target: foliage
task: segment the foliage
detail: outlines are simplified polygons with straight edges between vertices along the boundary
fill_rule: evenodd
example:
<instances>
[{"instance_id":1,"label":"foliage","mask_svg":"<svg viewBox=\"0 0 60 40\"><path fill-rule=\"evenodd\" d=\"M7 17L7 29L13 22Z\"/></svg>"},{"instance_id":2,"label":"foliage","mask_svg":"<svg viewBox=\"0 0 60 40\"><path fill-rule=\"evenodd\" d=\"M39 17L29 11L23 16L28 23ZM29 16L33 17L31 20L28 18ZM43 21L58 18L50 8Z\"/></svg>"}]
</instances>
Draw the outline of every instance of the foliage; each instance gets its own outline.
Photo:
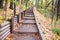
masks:
<instances>
[{"instance_id":1,"label":"foliage","mask_svg":"<svg viewBox=\"0 0 60 40\"><path fill-rule=\"evenodd\" d=\"M19 5L21 6L25 9L27 9L31 6L33 5L33 0L27 0L29 1L25 0L20 2L22 2L23 3Z\"/></svg>"},{"instance_id":2,"label":"foliage","mask_svg":"<svg viewBox=\"0 0 60 40\"><path fill-rule=\"evenodd\" d=\"M4 19L2 18L4 17L0 16L0 20Z\"/></svg>"},{"instance_id":3,"label":"foliage","mask_svg":"<svg viewBox=\"0 0 60 40\"><path fill-rule=\"evenodd\" d=\"M60 22L57 22L57 24L60 24Z\"/></svg>"},{"instance_id":4,"label":"foliage","mask_svg":"<svg viewBox=\"0 0 60 40\"><path fill-rule=\"evenodd\" d=\"M52 9L52 0L47 1L49 0L39 0L39 4L40 5L36 4L36 8L43 14L46 15L44 16L49 18L50 17L50 13ZM49 4L49 5L48 6L48 4ZM40 7L37 7L38 6Z\"/></svg>"},{"instance_id":5,"label":"foliage","mask_svg":"<svg viewBox=\"0 0 60 40\"><path fill-rule=\"evenodd\" d=\"M44 14L45 17L50 17L49 12L48 11L44 9L39 9L41 10L37 10L39 11L43 14Z\"/></svg>"},{"instance_id":6,"label":"foliage","mask_svg":"<svg viewBox=\"0 0 60 40\"><path fill-rule=\"evenodd\" d=\"M54 27L53 26L52 31L58 35L59 37L60 35L60 30L58 28Z\"/></svg>"}]
</instances>

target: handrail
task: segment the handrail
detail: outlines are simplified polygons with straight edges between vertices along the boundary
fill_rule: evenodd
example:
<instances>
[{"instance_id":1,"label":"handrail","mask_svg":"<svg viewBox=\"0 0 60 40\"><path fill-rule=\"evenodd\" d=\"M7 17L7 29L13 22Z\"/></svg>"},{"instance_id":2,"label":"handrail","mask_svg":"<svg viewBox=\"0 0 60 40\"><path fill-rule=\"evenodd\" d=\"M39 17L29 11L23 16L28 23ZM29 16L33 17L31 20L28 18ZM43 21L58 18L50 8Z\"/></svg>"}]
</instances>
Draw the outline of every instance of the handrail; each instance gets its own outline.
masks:
<instances>
[{"instance_id":1,"label":"handrail","mask_svg":"<svg viewBox=\"0 0 60 40\"><path fill-rule=\"evenodd\" d=\"M42 27L38 21L37 16L36 18L37 15L35 13L35 8L34 6L33 10L35 18L37 25L40 35L42 39L42 40L46 40L46 37L45 37L41 28Z\"/></svg>"}]
</instances>

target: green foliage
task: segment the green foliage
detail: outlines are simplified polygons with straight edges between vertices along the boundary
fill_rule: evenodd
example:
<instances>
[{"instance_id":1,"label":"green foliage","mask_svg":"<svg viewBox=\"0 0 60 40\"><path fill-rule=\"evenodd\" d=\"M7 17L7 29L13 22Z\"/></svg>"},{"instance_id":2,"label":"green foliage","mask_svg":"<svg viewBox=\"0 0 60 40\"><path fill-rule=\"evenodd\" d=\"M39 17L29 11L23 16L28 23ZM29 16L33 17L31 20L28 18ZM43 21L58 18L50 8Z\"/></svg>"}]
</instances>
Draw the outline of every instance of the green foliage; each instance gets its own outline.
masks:
<instances>
[{"instance_id":1,"label":"green foliage","mask_svg":"<svg viewBox=\"0 0 60 40\"><path fill-rule=\"evenodd\" d=\"M10 0L8 0L8 3L10 3Z\"/></svg>"},{"instance_id":2,"label":"green foliage","mask_svg":"<svg viewBox=\"0 0 60 40\"><path fill-rule=\"evenodd\" d=\"M43 14L44 14L45 17L50 17L49 12L45 9L39 9L39 11Z\"/></svg>"},{"instance_id":3,"label":"green foliage","mask_svg":"<svg viewBox=\"0 0 60 40\"><path fill-rule=\"evenodd\" d=\"M60 24L60 22L57 22L57 24Z\"/></svg>"},{"instance_id":4,"label":"green foliage","mask_svg":"<svg viewBox=\"0 0 60 40\"><path fill-rule=\"evenodd\" d=\"M2 18L4 17L0 16L0 20L4 19Z\"/></svg>"},{"instance_id":5,"label":"green foliage","mask_svg":"<svg viewBox=\"0 0 60 40\"><path fill-rule=\"evenodd\" d=\"M45 15L45 17L49 17L48 18L50 17L50 13L52 9L52 0L47 1L49 0L39 0L39 5L35 5L40 7L36 7L41 13ZM48 6L48 4L49 4L49 5Z\"/></svg>"},{"instance_id":6,"label":"green foliage","mask_svg":"<svg viewBox=\"0 0 60 40\"><path fill-rule=\"evenodd\" d=\"M60 35L60 30L58 28L54 27L53 26L52 31L58 35L59 37Z\"/></svg>"},{"instance_id":7,"label":"green foliage","mask_svg":"<svg viewBox=\"0 0 60 40\"><path fill-rule=\"evenodd\" d=\"M27 9L25 5L21 4L20 5L24 10Z\"/></svg>"},{"instance_id":8,"label":"green foliage","mask_svg":"<svg viewBox=\"0 0 60 40\"><path fill-rule=\"evenodd\" d=\"M19 5L23 7L23 9L27 9L33 5L33 0L25 0L21 2L23 3Z\"/></svg>"}]
</instances>

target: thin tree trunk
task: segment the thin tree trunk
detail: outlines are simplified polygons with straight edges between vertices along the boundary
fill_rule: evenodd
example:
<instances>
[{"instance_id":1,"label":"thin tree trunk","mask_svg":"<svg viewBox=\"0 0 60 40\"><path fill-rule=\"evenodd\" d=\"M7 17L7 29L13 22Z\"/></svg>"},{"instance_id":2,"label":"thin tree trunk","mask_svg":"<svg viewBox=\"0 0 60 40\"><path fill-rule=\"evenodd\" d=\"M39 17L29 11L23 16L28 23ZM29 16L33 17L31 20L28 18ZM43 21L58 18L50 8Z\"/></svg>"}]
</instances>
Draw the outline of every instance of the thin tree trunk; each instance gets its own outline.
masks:
<instances>
[{"instance_id":1,"label":"thin tree trunk","mask_svg":"<svg viewBox=\"0 0 60 40\"><path fill-rule=\"evenodd\" d=\"M58 0L57 9L57 16L56 21L58 21L58 18L60 10L60 0Z\"/></svg>"},{"instance_id":2,"label":"thin tree trunk","mask_svg":"<svg viewBox=\"0 0 60 40\"><path fill-rule=\"evenodd\" d=\"M52 17L51 24L53 23L54 13L54 7L53 9L54 4L54 0L52 0L52 15L51 13Z\"/></svg>"},{"instance_id":3,"label":"thin tree trunk","mask_svg":"<svg viewBox=\"0 0 60 40\"><path fill-rule=\"evenodd\" d=\"M4 8L3 7L3 4L4 0L0 0L0 9Z\"/></svg>"},{"instance_id":4,"label":"thin tree trunk","mask_svg":"<svg viewBox=\"0 0 60 40\"><path fill-rule=\"evenodd\" d=\"M10 3L10 7L9 8L13 10L13 0L11 0Z\"/></svg>"},{"instance_id":5,"label":"thin tree trunk","mask_svg":"<svg viewBox=\"0 0 60 40\"><path fill-rule=\"evenodd\" d=\"M5 9L4 7L5 13L5 20L6 18L7 14L6 16L7 12L7 8L8 0L5 0Z\"/></svg>"},{"instance_id":6,"label":"thin tree trunk","mask_svg":"<svg viewBox=\"0 0 60 40\"><path fill-rule=\"evenodd\" d=\"M41 0L41 7L42 9L43 1L43 0Z\"/></svg>"},{"instance_id":7,"label":"thin tree trunk","mask_svg":"<svg viewBox=\"0 0 60 40\"><path fill-rule=\"evenodd\" d=\"M14 2L14 17L16 15L16 3ZM15 0L14 0L15 1Z\"/></svg>"}]
</instances>

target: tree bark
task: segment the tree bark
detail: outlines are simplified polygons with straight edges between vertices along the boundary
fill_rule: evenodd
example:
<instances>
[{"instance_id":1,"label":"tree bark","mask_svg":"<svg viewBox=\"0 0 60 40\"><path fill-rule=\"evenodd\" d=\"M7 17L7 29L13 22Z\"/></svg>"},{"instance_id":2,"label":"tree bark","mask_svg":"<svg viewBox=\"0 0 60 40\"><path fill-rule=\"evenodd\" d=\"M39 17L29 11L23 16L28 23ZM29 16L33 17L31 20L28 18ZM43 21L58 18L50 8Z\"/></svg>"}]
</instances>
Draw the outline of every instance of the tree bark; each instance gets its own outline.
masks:
<instances>
[{"instance_id":1,"label":"tree bark","mask_svg":"<svg viewBox=\"0 0 60 40\"><path fill-rule=\"evenodd\" d=\"M16 3L14 2L14 16L16 16ZM14 0L15 1L15 0Z\"/></svg>"},{"instance_id":2,"label":"tree bark","mask_svg":"<svg viewBox=\"0 0 60 40\"><path fill-rule=\"evenodd\" d=\"M6 16L7 12L7 8L8 0L5 0L5 8L4 6L5 14L5 20L6 18L7 14Z\"/></svg>"},{"instance_id":3,"label":"tree bark","mask_svg":"<svg viewBox=\"0 0 60 40\"><path fill-rule=\"evenodd\" d=\"M3 4L4 0L0 0L0 9L4 8L3 7Z\"/></svg>"},{"instance_id":4,"label":"tree bark","mask_svg":"<svg viewBox=\"0 0 60 40\"><path fill-rule=\"evenodd\" d=\"M57 9L57 19L56 19L58 22L58 16L60 16L59 13L60 15L60 0L58 0Z\"/></svg>"},{"instance_id":5,"label":"tree bark","mask_svg":"<svg viewBox=\"0 0 60 40\"><path fill-rule=\"evenodd\" d=\"M54 4L54 0L52 0L52 15L51 13L52 17L51 24L53 23L54 13L54 6L53 8Z\"/></svg>"},{"instance_id":6,"label":"tree bark","mask_svg":"<svg viewBox=\"0 0 60 40\"><path fill-rule=\"evenodd\" d=\"M11 0L10 3L10 7L9 8L13 10L13 0Z\"/></svg>"}]
</instances>

